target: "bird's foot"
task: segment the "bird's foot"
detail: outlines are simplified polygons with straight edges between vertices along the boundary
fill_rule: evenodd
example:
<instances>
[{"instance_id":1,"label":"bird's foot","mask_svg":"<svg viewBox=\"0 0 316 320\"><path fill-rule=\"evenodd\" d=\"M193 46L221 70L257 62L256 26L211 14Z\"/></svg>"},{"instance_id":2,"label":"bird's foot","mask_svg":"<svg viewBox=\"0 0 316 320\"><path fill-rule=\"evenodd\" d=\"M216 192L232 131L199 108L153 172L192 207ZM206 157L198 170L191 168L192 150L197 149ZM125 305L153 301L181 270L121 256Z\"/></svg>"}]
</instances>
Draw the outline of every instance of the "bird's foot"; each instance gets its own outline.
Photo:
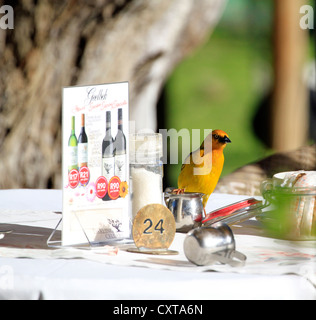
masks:
<instances>
[{"instance_id":1,"label":"bird's foot","mask_svg":"<svg viewBox=\"0 0 316 320\"><path fill-rule=\"evenodd\" d=\"M174 189L172 192L175 194L180 195L178 194L183 194L185 191L185 189L183 189L177 188L179 189Z\"/></svg>"}]
</instances>

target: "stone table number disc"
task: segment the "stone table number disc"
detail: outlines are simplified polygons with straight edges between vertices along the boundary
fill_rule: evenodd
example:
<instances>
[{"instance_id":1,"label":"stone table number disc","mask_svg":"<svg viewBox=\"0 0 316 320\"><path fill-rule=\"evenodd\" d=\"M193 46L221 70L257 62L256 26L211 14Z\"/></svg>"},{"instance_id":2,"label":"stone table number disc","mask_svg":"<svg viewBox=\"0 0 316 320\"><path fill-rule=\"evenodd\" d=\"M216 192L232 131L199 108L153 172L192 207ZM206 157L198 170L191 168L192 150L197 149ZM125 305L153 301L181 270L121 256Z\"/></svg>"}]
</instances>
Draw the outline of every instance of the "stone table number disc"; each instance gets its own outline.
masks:
<instances>
[{"instance_id":1,"label":"stone table number disc","mask_svg":"<svg viewBox=\"0 0 316 320\"><path fill-rule=\"evenodd\" d=\"M128 249L129 252L162 255L174 255L179 253L176 251L168 250L174 239L176 231L176 227L175 220L170 210L161 204L149 204L138 211L133 223L133 238L137 248L132 248Z\"/></svg>"}]
</instances>

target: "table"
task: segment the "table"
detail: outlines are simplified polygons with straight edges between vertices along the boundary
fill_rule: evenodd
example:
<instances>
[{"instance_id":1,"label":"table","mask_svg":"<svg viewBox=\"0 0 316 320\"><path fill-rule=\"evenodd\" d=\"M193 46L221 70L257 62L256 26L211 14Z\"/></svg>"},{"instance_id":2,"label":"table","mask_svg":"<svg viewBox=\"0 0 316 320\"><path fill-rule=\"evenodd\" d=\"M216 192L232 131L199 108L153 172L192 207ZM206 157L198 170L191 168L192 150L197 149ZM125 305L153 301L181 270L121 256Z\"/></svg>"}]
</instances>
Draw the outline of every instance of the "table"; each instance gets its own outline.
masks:
<instances>
[{"instance_id":1,"label":"table","mask_svg":"<svg viewBox=\"0 0 316 320\"><path fill-rule=\"evenodd\" d=\"M0 190L0 230L9 229L14 231L0 240L0 299L96 299L119 300L205 300L230 299L316 299L316 255L315 242L292 242L264 237L258 221L252 219L233 229L238 250L247 255L246 266L235 268L225 265L216 265L205 267L197 267L185 259L182 246L185 235L178 232L170 249L180 251L178 256L151 256L126 252L123 247L115 256L107 255L104 250L86 250L74 248L48 248L46 242L61 217L62 205L62 190L21 190ZM207 207L207 211L247 198L243 196L219 194L212 194Z\"/></svg>"}]
</instances>

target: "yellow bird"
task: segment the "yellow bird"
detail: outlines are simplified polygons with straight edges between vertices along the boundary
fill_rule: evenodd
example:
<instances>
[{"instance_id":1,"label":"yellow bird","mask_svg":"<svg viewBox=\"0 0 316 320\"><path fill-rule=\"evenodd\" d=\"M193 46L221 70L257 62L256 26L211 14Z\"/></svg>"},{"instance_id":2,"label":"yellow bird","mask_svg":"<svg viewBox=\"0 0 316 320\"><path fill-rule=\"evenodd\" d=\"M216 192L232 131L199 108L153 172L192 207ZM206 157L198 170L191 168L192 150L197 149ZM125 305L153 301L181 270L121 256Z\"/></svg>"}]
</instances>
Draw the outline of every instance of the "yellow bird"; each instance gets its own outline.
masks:
<instances>
[{"instance_id":1,"label":"yellow bird","mask_svg":"<svg viewBox=\"0 0 316 320\"><path fill-rule=\"evenodd\" d=\"M224 156L223 151L227 144L231 142L228 135L222 130L215 130L207 136L201 145L200 148L190 154L185 160L181 168L180 174L178 178L178 190L185 192L196 192L203 193L203 204L204 210L210 196L213 192L221 175L224 163Z\"/></svg>"}]
</instances>

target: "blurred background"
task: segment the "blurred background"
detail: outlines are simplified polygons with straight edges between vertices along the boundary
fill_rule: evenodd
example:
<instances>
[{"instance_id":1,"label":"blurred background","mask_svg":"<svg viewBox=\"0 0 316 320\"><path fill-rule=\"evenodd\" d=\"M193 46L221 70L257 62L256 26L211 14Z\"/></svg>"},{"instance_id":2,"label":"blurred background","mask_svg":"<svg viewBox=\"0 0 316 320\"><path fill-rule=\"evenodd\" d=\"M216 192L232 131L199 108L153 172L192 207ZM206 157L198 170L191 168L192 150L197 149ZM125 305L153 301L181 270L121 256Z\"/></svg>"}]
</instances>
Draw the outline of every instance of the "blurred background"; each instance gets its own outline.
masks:
<instances>
[{"instance_id":1,"label":"blurred background","mask_svg":"<svg viewBox=\"0 0 316 320\"><path fill-rule=\"evenodd\" d=\"M295 164L284 165L284 169L315 169L316 112L315 101L315 27L303 30L300 25L302 18L305 25L315 21L316 0L95 0L57 0L16 0L8 2L0 0L0 7L8 4L14 8L14 29L0 29L0 188L61 188L61 107L61 88L67 86L129 81L131 120L135 120L137 129L148 128L157 131L161 129L201 129L201 143L205 129L222 129L228 133L233 143L225 151L226 160L222 177L228 177L237 169L262 160L278 154L301 150ZM176 186L181 164L165 164L164 186ZM314 15L313 21L299 10L305 5L309 5ZM309 167L303 164L305 158L311 159ZM179 159L181 159L181 141L179 141ZM249 176L243 174L244 181L249 181Z\"/></svg>"},{"instance_id":2,"label":"blurred background","mask_svg":"<svg viewBox=\"0 0 316 320\"><path fill-rule=\"evenodd\" d=\"M314 7L314 1L234 0L228 2L223 15L207 43L177 67L167 82L160 102L165 109L161 125L179 130L182 128L201 129L201 140L204 128L221 129L227 132L233 142L225 150L226 160L222 176L226 176L238 168L269 156L277 152L292 151L304 145L315 143L316 138L315 97L315 41L315 28L305 32L299 29L298 8L305 3ZM168 164L165 168L167 185L176 186L181 165ZM273 123L273 114L271 109L279 107L273 101L272 94L289 96L281 99L279 104L286 103L277 124ZM278 82L286 83L288 75L295 77L294 83L279 89ZM293 118L291 108L295 108L302 116L307 111L308 124L300 115ZM273 141L273 126L277 127L274 134L280 137L281 142ZM298 89L293 96L289 89L292 84ZM286 128L279 128L279 123L289 122ZM283 66L278 60L289 57ZM179 160L181 157L181 148L179 148ZM292 11L292 17L286 13ZM285 8L286 4L293 8ZM297 141L296 135L301 136Z\"/></svg>"}]
</instances>

